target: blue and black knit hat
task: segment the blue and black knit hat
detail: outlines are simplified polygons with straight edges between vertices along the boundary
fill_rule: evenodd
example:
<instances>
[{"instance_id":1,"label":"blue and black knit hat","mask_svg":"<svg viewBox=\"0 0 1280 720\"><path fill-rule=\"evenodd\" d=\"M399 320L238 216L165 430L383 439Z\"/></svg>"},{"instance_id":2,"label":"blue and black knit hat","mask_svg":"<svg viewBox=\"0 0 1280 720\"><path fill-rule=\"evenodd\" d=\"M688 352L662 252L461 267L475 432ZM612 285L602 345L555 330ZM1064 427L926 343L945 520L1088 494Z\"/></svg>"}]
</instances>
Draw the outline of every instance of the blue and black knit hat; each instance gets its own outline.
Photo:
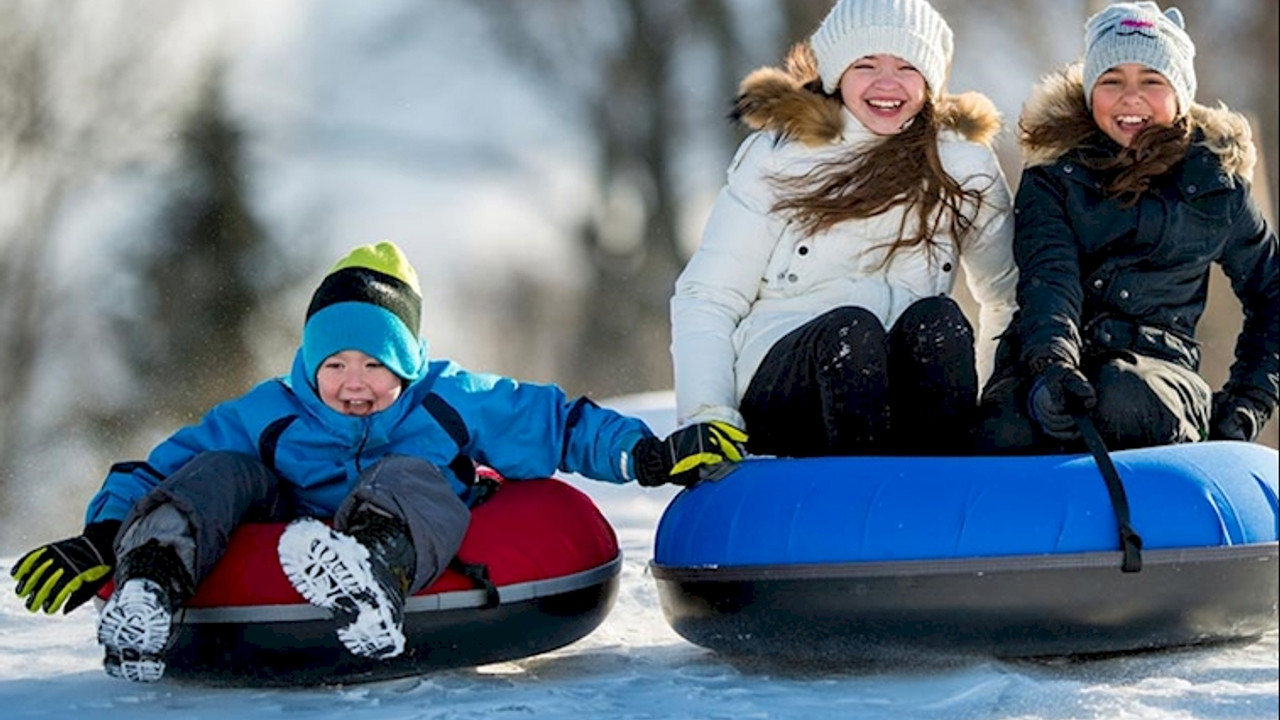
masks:
<instances>
[{"instance_id":1,"label":"blue and black knit hat","mask_svg":"<svg viewBox=\"0 0 1280 720\"><path fill-rule=\"evenodd\" d=\"M422 300L416 272L402 251L390 241L376 244L357 247L334 266L314 294L307 312L302 341L303 359L308 378L313 384L321 363L329 356L345 350L359 350L377 359L401 379L412 381L419 378L425 366L425 348L418 337Z\"/></svg>"}]
</instances>

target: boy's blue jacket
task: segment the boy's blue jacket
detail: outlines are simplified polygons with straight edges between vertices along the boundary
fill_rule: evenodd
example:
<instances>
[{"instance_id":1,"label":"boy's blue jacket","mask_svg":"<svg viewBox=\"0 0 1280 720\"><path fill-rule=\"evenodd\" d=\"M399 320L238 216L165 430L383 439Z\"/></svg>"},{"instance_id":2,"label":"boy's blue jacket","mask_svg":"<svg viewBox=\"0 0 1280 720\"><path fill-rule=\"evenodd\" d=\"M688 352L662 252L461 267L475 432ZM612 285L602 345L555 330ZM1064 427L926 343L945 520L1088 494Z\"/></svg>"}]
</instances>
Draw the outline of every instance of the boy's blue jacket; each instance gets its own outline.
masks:
<instances>
[{"instance_id":1,"label":"boy's blue jacket","mask_svg":"<svg viewBox=\"0 0 1280 720\"><path fill-rule=\"evenodd\" d=\"M385 456L394 454L421 457L435 464L450 478L460 496L467 490L464 484L448 466L459 452L510 479L545 478L560 470L621 484L634 478L632 450L637 441L652 434L642 421L599 407L585 398L572 402L554 385L523 383L499 375L472 373L447 360L431 360L423 377L409 385L391 407L367 417L346 416L325 406L305 376L301 350L297 353L290 376L265 381L244 395L213 407L198 424L183 428L153 449L145 463L117 463L86 510L86 523L125 518L134 502L198 454L214 450L240 452L265 460L290 486L300 514L331 518L355 484L359 474ZM422 403L434 394L454 409L466 427L468 438L463 448ZM291 416L297 416L275 438L266 428Z\"/></svg>"}]
</instances>

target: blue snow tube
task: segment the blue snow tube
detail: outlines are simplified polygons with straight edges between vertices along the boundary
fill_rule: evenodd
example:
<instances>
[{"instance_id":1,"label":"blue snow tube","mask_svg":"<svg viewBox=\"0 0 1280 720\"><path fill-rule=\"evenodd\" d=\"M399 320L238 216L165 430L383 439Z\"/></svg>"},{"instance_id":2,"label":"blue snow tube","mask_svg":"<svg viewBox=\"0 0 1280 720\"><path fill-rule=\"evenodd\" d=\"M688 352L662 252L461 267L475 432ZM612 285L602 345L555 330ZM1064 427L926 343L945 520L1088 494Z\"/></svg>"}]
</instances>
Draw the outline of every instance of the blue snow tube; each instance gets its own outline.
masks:
<instances>
[{"instance_id":1,"label":"blue snow tube","mask_svg":"<svg viewBox=\"0 0 1280 720\"><path fill-rule=\"evenodd\" d=\"M888 653L951 652L1019 656L1098 654L1256 637L1277 626L1277 489L1280 460L1274 450L1246 442L1209 442L1111 453L1127 496L1132 527L1142 539L1141 571L1123 572L1118 518L1098 467L1089 455L998 457L862 457L747 460L721 480L704 482L674 498L659 523L652 566L664 612L673 628L690 641L728 654L785 653L792 656L882 658Z\"/></svg>"}]
</instances>

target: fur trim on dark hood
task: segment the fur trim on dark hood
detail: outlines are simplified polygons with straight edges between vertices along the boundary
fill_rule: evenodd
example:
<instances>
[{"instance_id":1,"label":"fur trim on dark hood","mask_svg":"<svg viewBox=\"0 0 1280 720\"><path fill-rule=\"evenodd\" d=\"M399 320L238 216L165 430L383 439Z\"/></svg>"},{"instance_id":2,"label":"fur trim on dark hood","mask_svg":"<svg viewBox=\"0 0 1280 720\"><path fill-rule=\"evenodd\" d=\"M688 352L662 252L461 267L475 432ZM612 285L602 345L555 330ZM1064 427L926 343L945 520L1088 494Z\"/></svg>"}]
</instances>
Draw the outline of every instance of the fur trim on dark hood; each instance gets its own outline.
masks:
<instances>
[{"instance_id":1,"label":"fur trim on dark hood","mask_svg":"<svg viewBox=\"0 0 1280 720\"><path fill-rule=\"evenodd\" d=\"M1072 148L1070 129L1080 127L1082 122L1092 123L1092 116L1085 103L1081 65L1076 62L1042 78L1033 90L1019 120L1020 144L1025 161L1030 165L1043 165L1051 163ZM1190 127L1203 133L1202 144L1220 157L1224 168L1229 172L1250 180L1257 160L1256 148L1252 140L1250 126L1245 117L1221 105L1215 109L1193 102L1188 113ZM1049 140L1033 144L1027 137L1027 128L1046 130Z\"/></svg>"},{"instance_id":2,"label":"fur trim on dark hood","mask_svg":"<svg viewBox=\"0 0 1280 720\"><path fill-rule=\"evenodd\" d=\"M844 126L843 105L839 98L823 94L812 50L807 43L798 43L788 54L785 68L766 67L752 72L742 81L732 117L754 130L770 130L808 145L828 145L840 136ZM986 97L974 91L957 95L943 94L934 101L940 128L958 133L971 142L989 145L1001 127L1001 120L994 104Z\"/></svg>"}]
</instances>

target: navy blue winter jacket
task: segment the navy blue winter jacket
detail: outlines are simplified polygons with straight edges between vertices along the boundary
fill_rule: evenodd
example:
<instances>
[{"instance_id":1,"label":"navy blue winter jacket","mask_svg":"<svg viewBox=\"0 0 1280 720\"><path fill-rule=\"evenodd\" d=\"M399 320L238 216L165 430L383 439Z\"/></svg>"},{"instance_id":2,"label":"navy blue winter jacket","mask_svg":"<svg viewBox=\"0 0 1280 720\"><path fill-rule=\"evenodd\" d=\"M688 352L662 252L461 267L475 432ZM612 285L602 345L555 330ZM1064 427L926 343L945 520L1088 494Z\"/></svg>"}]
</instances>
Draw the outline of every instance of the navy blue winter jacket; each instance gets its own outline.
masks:
<instances>
[{"instance_id":1,"label":"navy blue winter jacket","mask_svg":"<svg viewBox=\"0 0 1280 720\"><path fill-rule=\"evenodd\" d=\"M1246 396L1262 407L1273 408L1280 390L1280 248L1275 234L1252 199L1248 180L1255 152L1245 119L1225 109L1193 105L1190 112L1195 134L1185 158L1157 177L1134 203L1107 192L1107 173L1095 169L1099 158L1115 156L1122 149L1100 133L1090 141L1063 145L1083 118L1088 120L1077 68L1056 83L1048 83L1034 94L1020 122L1029 165L1023 172L1016 199L1015 253L1020 273L1018 295L1020 309L1005 343L1017 347L1017 360L1032 371L1057 359L1076 366L1084 354L1123 351L1159 357L1197 372L1201 359L1195 331L1206 306L1211 264L1220 264L1242 306L1244 318L1225 390L1233 395ZM1040 143L1031 145L1025 137L1033 130Z\"/></svg>"}]
</instances>

